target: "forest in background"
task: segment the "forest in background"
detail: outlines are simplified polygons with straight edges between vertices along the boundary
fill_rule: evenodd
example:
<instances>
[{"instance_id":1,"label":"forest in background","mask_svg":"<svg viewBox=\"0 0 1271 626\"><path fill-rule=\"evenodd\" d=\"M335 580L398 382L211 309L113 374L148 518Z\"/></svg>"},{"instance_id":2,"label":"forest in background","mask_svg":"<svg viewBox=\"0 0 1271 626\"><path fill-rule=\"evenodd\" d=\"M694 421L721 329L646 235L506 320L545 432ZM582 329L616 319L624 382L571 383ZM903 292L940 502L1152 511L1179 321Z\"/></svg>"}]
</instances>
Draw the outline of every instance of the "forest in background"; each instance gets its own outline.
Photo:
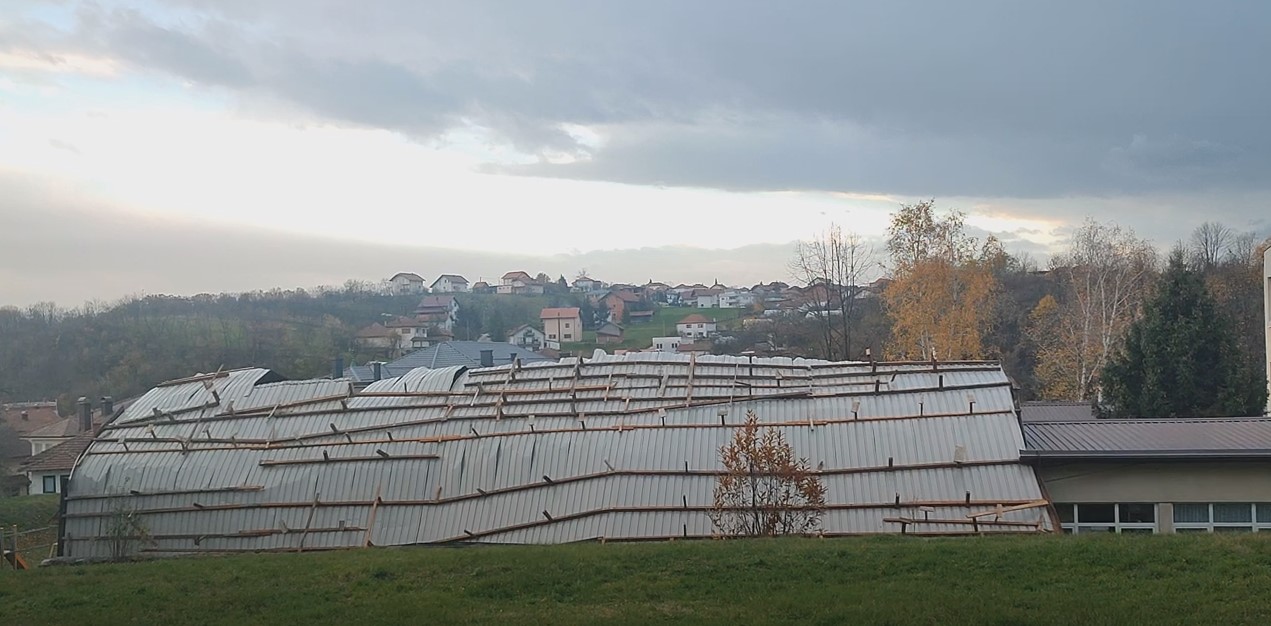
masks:
<instances>
[{"instance_id":1,"label":"forest in background","mask_svg":"<svg viewBox=\"0 0 1271 626\"><path fill-rule=\"evenodd\" d=\"M1091 400L1099 391L1101 371L1120 349L1131 326L1144 316L1144 308L1165 265L1158 246L1115 224L1089 221L1077 228L1067 248L1055 255L1047 269L1007 252L994 237L980 242L966 235L960 212L936 210L932 201L901 207L894 215L885 248L875 249L856 235L836 229L797 245L789 268L774 268L773 277L829 286L818 312L783 316L767 326L735 329L716 349L732 353L763 344L782 354L837 359L887 358L917 360L998 359L1019 386L1022 399ZM350 281L342 287L180 297L155 295L64 310L51 304L0 310L0 402L57 399L65 412L78 396L128 398L168 379L223 367L264 366L296 379L325 375L334 356L360 361L383 356L357 351L354 336L358 329L393 316L410 314L419 302L418 295L390 295L381 284ZM1265 331L1262 314L1261 257L1267 241L1208 222L1175 247L1202 281L1232 339L1228 349L1246 368L1261 373ZM498 340L518 324L536 322L542 306L589 306L581 296L560 289L539 297L461 294L456 339L475 339L485 333ZM881 268L889 281L880 298L857 298L863 278Z\"/></svg>"}]
</instances>

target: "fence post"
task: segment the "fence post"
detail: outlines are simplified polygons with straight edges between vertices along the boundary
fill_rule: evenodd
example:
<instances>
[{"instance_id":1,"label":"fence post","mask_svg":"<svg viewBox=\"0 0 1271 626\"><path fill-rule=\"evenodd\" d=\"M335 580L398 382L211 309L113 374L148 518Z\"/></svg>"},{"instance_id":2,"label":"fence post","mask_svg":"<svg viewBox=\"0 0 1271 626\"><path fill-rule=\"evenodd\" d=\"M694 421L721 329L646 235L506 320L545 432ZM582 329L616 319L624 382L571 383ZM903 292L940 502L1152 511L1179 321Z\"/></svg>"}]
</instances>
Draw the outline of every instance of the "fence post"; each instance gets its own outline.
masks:
<instances>
[{"instance_id":1,"label":"fence post","mask_svg":"<svg viewBox=\"0 0 1271 626\"><path fill-rule=\"evenodd\" d=\"M60 482L58 516L57 524L58 528L56 542L56 555L60 557L64 556L65 536L66 530L65 526L67 489L69 482L69 477L59 477Z\"/></svg>"},{"instance_id":2,"label":"fence post","mask_svg":"<svg viewBox=\"0 0 1271 626\"><path fill-rule=\"evenodd\" d=\"M12 525L13 538L12 557L13 569L15 570L19 569L18 565L20 556L19 555L19 538L18 527L17 523Z\"/></svg>"}]
</instances>

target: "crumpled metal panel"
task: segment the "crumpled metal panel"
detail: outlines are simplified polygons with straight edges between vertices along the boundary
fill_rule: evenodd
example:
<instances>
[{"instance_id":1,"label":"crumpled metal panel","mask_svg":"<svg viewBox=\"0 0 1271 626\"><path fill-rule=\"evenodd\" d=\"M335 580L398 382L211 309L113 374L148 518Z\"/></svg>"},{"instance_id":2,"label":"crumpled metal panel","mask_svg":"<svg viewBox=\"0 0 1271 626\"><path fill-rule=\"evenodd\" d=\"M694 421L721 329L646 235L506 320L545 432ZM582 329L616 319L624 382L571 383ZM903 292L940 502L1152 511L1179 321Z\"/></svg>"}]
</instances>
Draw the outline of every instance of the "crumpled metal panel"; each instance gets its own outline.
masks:
<instances>
[{"instance_id":1,"label":"crumpled metal panel","mask_svg":"<svg viewBox=\"0 0 1271 626\"><path fill-rule=\"evenodd\" d=\"M262 377L269 374L269 370L261 368L248 368L228 371L226 375L205 381L197 381L154 388L129 405L115 422L121 424L151 418L155 409L167 412L185 411L217 402L213 392L220 396L222 403L236 399L246 394Z\"/></svg>"}]
</instances>

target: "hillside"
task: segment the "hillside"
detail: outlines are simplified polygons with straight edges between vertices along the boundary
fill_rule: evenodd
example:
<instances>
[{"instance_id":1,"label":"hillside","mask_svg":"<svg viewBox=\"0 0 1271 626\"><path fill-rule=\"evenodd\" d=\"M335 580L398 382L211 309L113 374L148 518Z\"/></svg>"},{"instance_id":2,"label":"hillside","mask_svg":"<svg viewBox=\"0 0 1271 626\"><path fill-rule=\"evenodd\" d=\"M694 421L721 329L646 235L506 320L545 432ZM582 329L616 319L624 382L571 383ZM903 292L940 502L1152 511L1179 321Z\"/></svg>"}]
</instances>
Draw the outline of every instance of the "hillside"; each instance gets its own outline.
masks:
<instances>
[{"instance_id":1,"label":"hillside","mask_svg":"<svg viewBox=\"0 0 1271 626\"><path fill-rule=\"evenodd\" d=\"M798 539L529 547L417 548L180 559L148 563L48 568L0 575L0 603L7 623L216 623L239 624L310 623L605 623L1040 624L1271 624L1271 543L1259 536L1178 536L1032 537L925 540L895 537L830 540Z\"/></svg>"}]
</instances>

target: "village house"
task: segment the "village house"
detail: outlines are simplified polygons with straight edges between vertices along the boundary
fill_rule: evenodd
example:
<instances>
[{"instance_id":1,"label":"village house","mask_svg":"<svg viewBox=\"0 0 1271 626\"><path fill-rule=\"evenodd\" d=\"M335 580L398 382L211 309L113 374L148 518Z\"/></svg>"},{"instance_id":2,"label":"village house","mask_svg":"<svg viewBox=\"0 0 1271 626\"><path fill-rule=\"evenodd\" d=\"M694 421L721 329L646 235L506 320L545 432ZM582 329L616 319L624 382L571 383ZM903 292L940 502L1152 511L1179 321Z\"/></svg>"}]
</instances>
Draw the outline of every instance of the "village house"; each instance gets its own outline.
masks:
<instances>
[{"instance_id":1,"label":"village house","mask_svg":"<svg viewBox=\"0 0 1271 626\"><path fill-rule=\"evenodd\" d=\"M755 302L755 295L749 289L727 289L718 295L718 306L721 308L734 309L745 309L753 307Z\"/></svg>"},{"instance_id":2,"label":"village house","mask_svg":"<svg viewBox=\"0 0 1271 626\"><path fill-rule=\"evenodd\" d=\"M401 335L398 331L392 330L379 323L374 323L359 330L355 335L355 342L360 348L386 350L397 348Z\"/></svg>"},{"instance_id":3,"label":"village house","mask_svg":"<svg viewBox=\"0 0 1271 626\"><path fill-rule=\"evenodd\" d=\"M68 480L75 463L89 446L94 438L94 432L89 431L79 433L48 449L34 456L21 466L19 480L25 479L27 495L55 494L61 492L61 486L64 481Z\"/></svg>"},{"instance_id":4,"label":"village house","mask_svg":"<svg viewBox=\"0 0 1271 626\"><path fill-rule=\"evenodd\" d=\"M427 336L430 322L423 320L418 317L398 316L387 322L384 325L387 329L400 335L404 340L409 341L410 338L416 335Z\"/></svg>"},{"instance_id":5,"label":"village house","mask_svg":"<svg viewBox=\"0 0 1271 626\"><path fill-rule=\"evenodd\" d=\"M452 295L429 295L422 299L416 310L416 320L448 331L452 330L457 319L459 308L458 300Z\"/></svg>"},{"instance_id":6,"label":"village house","mask_svg":"<svg viewBox=\"0 0 1271 626\"><path fill-rule=\"evenodd\" d=\"M478 294L491 294L496 292L495 287L492 287L488 282L481 280L471 285L471 293Z\"/></svg>"},{"instance_id":7,"label":"village house","mask_svg":"<svg viewBox=\"0 0 1271 626\"><path fill-rule=\"evenodd\" d=\"M79 418L66 418L20 437L30 445L30 456L35 456L64 442L77 434L82 430Z\"/></svg>"},{"instance_id":8,"label":"village house","mask_svg":"<svg viewBox=\"0 0 1271 626\"><path fill-rule=\"evenodd\" d=\"M714 335L717 331L717 322L700 314L692 314L678 321L676 327L678 335L687 339L703 339Z\"/></svg>"},{"instance_id":9,"label":"village house","mask_svg":"<svg viewBox=\"0 0 1271 626\"><path fill-rule=\"evenodd\" d=\"M620 325L613 322L606 322L596 329L596 343L601 344L612 344L621 343L624 338L624 328Z\"/></svg>"},{"instance_id":10,"label":"village house","mask_svg":"<svg viewBox=\"0 0 1271 626\"><path fill-rule=\"evenodd\" d=\"M544 285L536 280L527 273L523 271L515 271L506 273L502 278L501 282L496 289L496 293L504 295L542 295L544 291Z\"/></svg>"},{"instance_id":11,"label":"village house","mask_svg":"<svg viewBox=\"0 0 1271 626\"><path fill-rule=\"evenodd\" d=\"M389 283L394 294L405 295L421 294L425 292L425 282L423 278L417 274L406 272L399 272L389 279Z\"/></svg>"},{"instance_id":12,"label":"village house","mask_svg":"<svg viewBox=\"0 0 1271 626\"><path fill-rule=\"evenodd\" d=\"M623 322L628 307L640 303L640 298L629 291L625 290L611 290L601 299L601 303L608 309L608 321L618 323Z\"/></svg>"},{"instance_id":13,"label":"village house","mask_svg":"<svg viewBox=\"0 0 1271 626\"><path fill-rule=\"evenodd\" d=\"M582 322L579 307L565 307L561 308L543 308L540 316L546 336L547 348L560 349L561 342L576 342L582 340Z\"/></svg>"},{"instance_id":14,"label":"village house","mask_svg":"<svg viewBox=\"0 0 1271 626\"><path fill-rule=\"evenodd\" d=\"M88 446L95 434L114 413L114 401L110 396L101 397L100 414L95 414L90 401L81 397L77 405L78 413L75 417L65 418L30 433L22 438L31 444L32 456L21 463L18 468L18 492L32 495L61 493L61 483L68 478L76 461Z\"/></svg>"},{"instance_id":15,"label":"village house","mask_svg":"<svg viewBox=\"0 0 1271 626\"><path fill-rule=\"evenodd\" d=\"M469 291L469 284L466 278L458 275L444 274L435 279L430 288L433 293L465 293Z\"/></svg>"},{"instance_id":16,"label":"village house","mask_svg":"<svg viewBox=\"0 0 1271 626\"><path fill-rule=\"evenodd\" d=\"M651 346L648 351L654 352L671 353L677 353L683 340L680 336L674 336L672 337L653 337Z\"/></svg>"},{"instance_id":17,"label":"village house","mask_svg":"<svg viewBox=\"0 0 1271 626\"><path fill-rule=\"evenodd\" d=\"M698 308L718 308L721 306L720 301L720 296L725 290L715 287L710 288L698 289L692 290L692 297L687 303Z\"/></svg>"},{"instance_id":18,"label":"village house","mask_svg":"<svg viewBox=\"0 0 1271 626\"><path fill-rule=\"evenodd\" d=\"M0 442L0 450L6 458L0 460L14 462L29 457L32 453L29 445L25 442L21 442L17 439L26 437L48 426L61 422L65 419L59 415L56 402L28 402L12 403L0 405L0 419L16 437L13 441Z\"/></svg>"},{"instance_id":19,"label":"village house","mask_svg":"<svg viewBox=\"0 0 1271 626\"><path fill-rule=\"evenodd\" d=\"M581 276L576 278L572 285L572 291L582 293L586 293L605 288L604 283L586 276Z\"/></svg>"},{"instance_id":20,"label":"village house","mask_svg":"<svg viewBox=\"0 0 1271 626\"><path fill-rule=\"evenodd\" d=\"M512 330L507 337L507 343L530 350L536 351L546 346L547 342L546 334L542 331L528 324L524 324Z\"/></svg>"}]
</instances>

